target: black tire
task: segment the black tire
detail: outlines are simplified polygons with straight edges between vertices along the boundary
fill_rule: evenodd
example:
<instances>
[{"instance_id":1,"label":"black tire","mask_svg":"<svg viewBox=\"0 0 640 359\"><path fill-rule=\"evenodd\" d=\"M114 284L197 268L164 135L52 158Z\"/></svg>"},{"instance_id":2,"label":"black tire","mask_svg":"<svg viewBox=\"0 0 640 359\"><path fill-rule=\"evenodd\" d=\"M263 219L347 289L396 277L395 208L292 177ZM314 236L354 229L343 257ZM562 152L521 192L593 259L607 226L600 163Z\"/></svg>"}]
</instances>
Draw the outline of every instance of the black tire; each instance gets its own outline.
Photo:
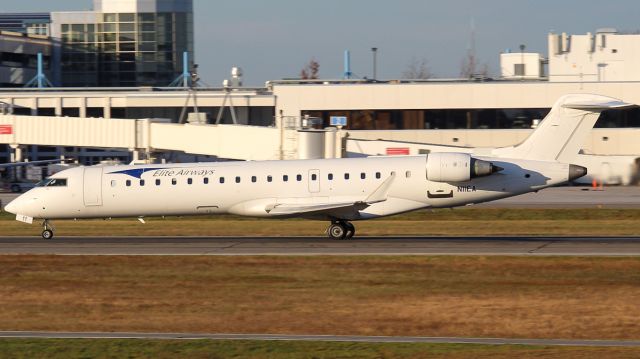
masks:
<instances>
[{"instance_id":1,"label":"black tire","mask_svg":"<svg viewBox=\"0 0 640 359\"><path fill-rule=\"evenodd\" d=\"M16 184L12 184L10 187L11 192L14 193L18 193L22 192L22 190L20 186Z\"/></svg>"},{"instance_id":2,"label":"black tire","mask_svg":"<svg viewBox=\"0 0 640 359\"><path fill-rule=\"evenodd\" d=\"M352 223L348 222L346 223L345 224L346 230L345 239L352 239L355 234L355 227Z\"/></svg>"},{"instance_id":3,"label":"black tire","mask_svg":"<svg viewBox=\"0 0 640 359\"><path fill-rule=\"evenodd\" d=\"M334 240L340 240L344 239L347 233L346 229L343 225L338 223L333 223L335 224L331 224L328 230L328 237Z\"/></svg>"},{"instance_id":4,"label":"black tire","mask_svg":"<svg viewBox=\"0 0 640 359\"><path fill-rule=\"evenodd\" d=\"M47 229L42 232L42 238L46 240L52 239L54 234L52 233L54 232L48 229Z\"/></svg>"}]
</instances>

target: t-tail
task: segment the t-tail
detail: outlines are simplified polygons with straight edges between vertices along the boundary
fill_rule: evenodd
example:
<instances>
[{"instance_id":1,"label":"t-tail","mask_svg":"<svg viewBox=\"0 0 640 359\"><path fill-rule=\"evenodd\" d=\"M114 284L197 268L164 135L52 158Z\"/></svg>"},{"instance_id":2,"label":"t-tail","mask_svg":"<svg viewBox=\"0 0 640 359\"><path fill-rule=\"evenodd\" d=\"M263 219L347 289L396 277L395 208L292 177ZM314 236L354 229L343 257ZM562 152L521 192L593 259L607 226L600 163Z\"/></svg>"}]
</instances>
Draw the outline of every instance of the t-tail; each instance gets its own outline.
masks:
<instances>
[{"instance_id":1,"label":"t-tail","mask_svg":"<svg viewBox=\"0 0 640 359\"><path fill-rule=\"evenodd\" d=\"M558 99L549 113L530 136L523 142L516 146L496 149L494 153L502 157L544 161L554 161L571 164L575 159L584 143L589 132L594 126L602 111L613 109L623 109L637 106L611 97L591 94L569 94ZM579 166L574 166L571 171L576 178L586 174L586 169Z\"/></svg>"}]
</instances>

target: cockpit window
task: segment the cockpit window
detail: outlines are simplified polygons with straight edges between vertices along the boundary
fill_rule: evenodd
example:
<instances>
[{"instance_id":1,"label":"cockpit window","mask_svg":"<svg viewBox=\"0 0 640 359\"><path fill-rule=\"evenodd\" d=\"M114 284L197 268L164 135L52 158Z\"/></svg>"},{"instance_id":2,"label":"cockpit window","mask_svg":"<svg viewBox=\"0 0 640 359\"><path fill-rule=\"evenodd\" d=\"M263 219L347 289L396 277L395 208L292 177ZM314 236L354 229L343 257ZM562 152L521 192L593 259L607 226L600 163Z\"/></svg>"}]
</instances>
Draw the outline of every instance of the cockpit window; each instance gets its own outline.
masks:
<instances>
[{"instance_id":1,"label":"cockpit window","mask_svg":"<svg viewBox=\"0 0 640 359\"><path fill-rule=\"evenodd\" d=\"M67 185L67 179L63 178L48 178L43 180L36 184L36 187L66 187Z\"/></svg>"}]
</instances>

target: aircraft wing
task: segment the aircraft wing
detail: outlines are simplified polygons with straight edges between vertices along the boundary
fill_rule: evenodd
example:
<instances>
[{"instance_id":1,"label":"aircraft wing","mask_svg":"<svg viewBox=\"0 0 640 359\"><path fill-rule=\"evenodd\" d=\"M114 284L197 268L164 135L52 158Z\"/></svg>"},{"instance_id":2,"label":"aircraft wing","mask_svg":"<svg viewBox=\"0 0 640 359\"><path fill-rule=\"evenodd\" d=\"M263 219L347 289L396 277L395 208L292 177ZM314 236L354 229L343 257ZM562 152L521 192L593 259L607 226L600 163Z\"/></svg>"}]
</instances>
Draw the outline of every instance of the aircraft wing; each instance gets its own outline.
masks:
<instances>
[{"instance_id":1,"label":"aircraft wing","mask_svg":"<svg viewBox=\"0 0 640 359\"><path fill-rule=\"evenodd\" d=\"M314 214L326 213L327 214L348 212L355 213L360 210L364 209L370 205L363 202L342 202L340 203L329 203L311 204L307 205L303 204L285 204L287 203L269 205L265 209L266 212L273 215L281 215Z\"/></svg>"},{"instance_id":2,"label":"aircraft wing","mask_svg":"<svg viewBox=\"0 0 640 359\"><path fill-rule=\"evenodd\" d=\"M396 175L393 173L374 191L362 200L352 201L301 204L302 203L277 203L266 206L265 211L270 214L283 216L304 214L309 215L320 215L324 214L339 218L357 216L358 212L368 207L373 204L386 201L389 189Z\"/></svg>"}]
</instances>

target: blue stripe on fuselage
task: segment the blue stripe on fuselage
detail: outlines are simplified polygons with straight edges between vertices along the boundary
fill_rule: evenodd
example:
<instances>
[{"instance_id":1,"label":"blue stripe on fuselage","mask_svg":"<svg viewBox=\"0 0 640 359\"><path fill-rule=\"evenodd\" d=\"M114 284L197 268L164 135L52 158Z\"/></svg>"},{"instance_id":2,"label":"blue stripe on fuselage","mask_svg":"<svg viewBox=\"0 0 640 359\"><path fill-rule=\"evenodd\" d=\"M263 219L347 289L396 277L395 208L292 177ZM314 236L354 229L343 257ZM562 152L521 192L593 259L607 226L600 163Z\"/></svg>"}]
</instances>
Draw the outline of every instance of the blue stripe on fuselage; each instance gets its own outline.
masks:
<instances>
[{"instance_id":1,"label":"blue stripe on fuselage","mask_svg":"<svg viewBox=\"0 0 640 359\"><path fill-rule=\"evenodd\" d=\"M167 169L170 167L162 167L160 168L140 168L118 171L107 173L110 174L122 174L130 176L141 180L141 176L146 172L165 169Z\"/></svg>"}]
</instances>

